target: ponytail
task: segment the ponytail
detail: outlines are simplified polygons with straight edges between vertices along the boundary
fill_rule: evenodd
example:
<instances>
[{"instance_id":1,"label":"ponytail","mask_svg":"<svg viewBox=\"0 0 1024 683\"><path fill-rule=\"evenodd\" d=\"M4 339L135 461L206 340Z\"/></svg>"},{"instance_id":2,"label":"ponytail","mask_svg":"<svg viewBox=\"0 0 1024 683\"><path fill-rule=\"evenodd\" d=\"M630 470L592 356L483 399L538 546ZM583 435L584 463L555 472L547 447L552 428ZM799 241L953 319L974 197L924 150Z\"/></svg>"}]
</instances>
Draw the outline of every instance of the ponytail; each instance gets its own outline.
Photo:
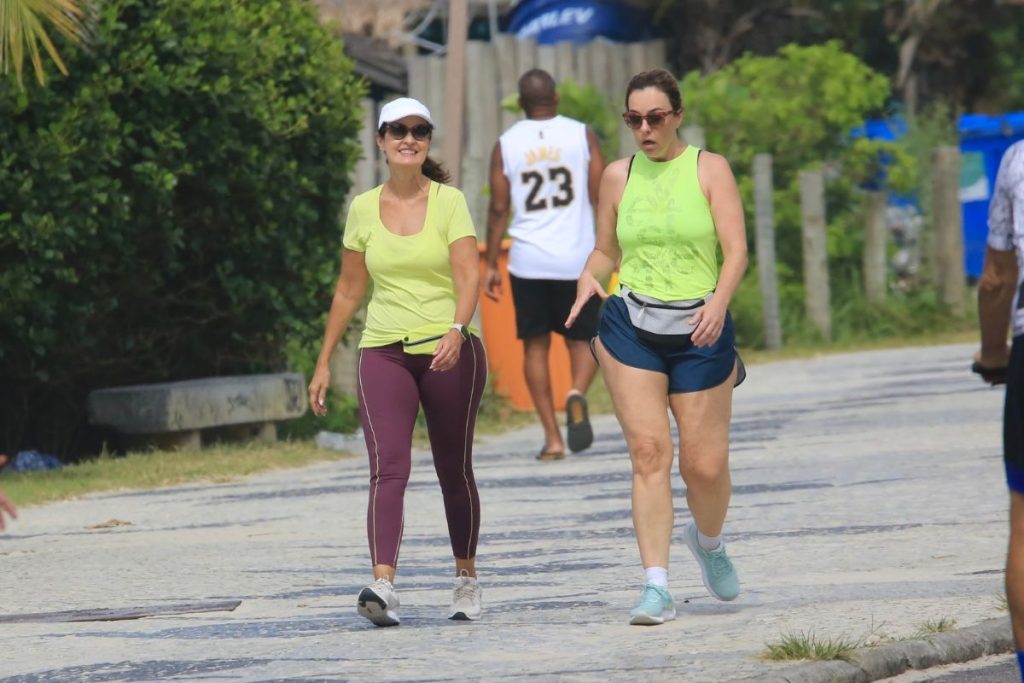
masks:
<instances>
[{"instance_id":1,"label":"ponytail","mask_svg":"<svg viewBox=\"0 0 1024 683\"><path fill-rule=\"evenodd\" d=\"M450 182L451 178L450 172L440 163L428 156L425 161L422 167L422 173L431 180L439 183L446 184Z\"/></svg>"}]
</instances>

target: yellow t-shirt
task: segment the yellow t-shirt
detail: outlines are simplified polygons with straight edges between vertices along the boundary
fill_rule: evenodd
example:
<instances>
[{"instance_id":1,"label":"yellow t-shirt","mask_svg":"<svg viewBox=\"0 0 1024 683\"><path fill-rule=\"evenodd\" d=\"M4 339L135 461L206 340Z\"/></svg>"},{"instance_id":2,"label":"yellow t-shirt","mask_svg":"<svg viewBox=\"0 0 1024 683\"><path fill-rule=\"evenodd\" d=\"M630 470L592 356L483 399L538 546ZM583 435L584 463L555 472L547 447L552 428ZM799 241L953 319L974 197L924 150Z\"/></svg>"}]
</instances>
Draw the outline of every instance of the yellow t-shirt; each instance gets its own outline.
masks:
<instances>
[{"instance_id":1,"label":"yellow t-shirt","mask_svg":"<svg viewBox=\"0 0 1024 683\"><path fill-rule=\"evenodd\" d=\"M366 267L374 284L367 310L367 318L359 348L378 347L402 341L407 353L432 353L441 337L449 331L455 315L456 296L448 246L459 238L476 236L464 195L456 188L430 181L425 221L421 231L412 235L397 235L386 228L380 219L380 197L383 185L355 197L350 206L343 239L343 247L365 254Z\"/></svg>"}]
</instances>

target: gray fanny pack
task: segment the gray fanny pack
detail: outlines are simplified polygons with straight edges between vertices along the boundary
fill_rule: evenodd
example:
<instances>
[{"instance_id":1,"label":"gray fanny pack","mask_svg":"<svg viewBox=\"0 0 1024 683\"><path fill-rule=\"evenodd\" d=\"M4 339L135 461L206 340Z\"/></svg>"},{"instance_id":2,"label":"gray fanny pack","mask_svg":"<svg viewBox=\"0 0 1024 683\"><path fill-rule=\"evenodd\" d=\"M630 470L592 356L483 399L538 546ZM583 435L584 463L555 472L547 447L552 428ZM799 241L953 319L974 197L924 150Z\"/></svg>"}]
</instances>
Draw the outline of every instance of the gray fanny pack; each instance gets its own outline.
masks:
<instances>
[{"instance_id":1,"label":"gray fanny pack","mask_svg":"<svg viewBox=\"0 0 1024 683\"><path fill-rule=\"evenodd\" d=\"M640 338L652 343L663 344L680 344L688 342L695 327L689 320L700 307L712 300L713 292L708 293L705 297L696 299L665 301L636 293L622 284L620 290L632 324Z\"/></svg>"}]
</instances>

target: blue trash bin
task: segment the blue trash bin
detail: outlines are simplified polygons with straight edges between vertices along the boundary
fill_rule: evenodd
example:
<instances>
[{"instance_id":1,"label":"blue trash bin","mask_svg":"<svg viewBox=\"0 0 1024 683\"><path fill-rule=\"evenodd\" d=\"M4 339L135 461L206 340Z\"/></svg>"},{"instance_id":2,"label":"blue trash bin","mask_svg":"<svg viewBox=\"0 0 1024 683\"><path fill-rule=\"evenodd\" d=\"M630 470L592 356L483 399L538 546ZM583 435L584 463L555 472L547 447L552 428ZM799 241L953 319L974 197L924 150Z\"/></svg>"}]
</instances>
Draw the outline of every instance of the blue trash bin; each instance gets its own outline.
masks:
<instances>
[{"instance_id":1,"label":"blue trash bin","mask_svg":"<svg viewBox=\"0 0 1024 683\"><path fill-rule=\"evenodd\" d=\"M1024 138L1024 112L1014 112L995 116L976 114L963 114L958 121L959 148L962 154L959 196L962 208L965 274L972 279L980 278L986 249L988 209L1000 161L1007 148L1015 142ZM872 120L851 132L851 138L866 137L870 139L893 140L901 138L907 131L906 123L898 118L887 120ZM890 205L916 203L915 197L890 197Z\"/></svg>"},{"instance_id":2,"label":"blue trash bin","mask_svg":"<svg viewBox=\"0 0 1024 683\"><path fill-rule=\"evenodd\" d=\"M969 114L961 116L958 125L962 157L960 187L960 197L963 214L965 269L969 277L978 278L982 270L986 246L988 209L1000 161L1007 148L1015 142L1024 138L1024 112L1014 112L996 116Z\"/></svg>"}]
</instances>

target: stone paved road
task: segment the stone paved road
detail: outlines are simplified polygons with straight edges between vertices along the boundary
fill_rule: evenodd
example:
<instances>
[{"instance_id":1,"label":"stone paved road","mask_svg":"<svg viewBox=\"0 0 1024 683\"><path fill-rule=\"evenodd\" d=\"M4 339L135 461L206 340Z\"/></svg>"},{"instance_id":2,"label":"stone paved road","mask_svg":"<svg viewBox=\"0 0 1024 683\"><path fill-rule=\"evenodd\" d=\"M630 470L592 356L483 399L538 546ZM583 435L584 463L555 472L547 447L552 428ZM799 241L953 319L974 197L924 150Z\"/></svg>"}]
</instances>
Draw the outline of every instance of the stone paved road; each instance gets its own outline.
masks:
<instances>
[{"instance_id":1,"label":"stone paved road","mask_svg":"<svg viewBox=\"0 0 1024 683\"><path fill-rule=\"evenodd\" d=\"M779 666L759 659L765 643L792 631L855 640L908 636L928 620L953 619L962 627L999 615L1007 501L999 453L1000 392L984 386L967 371L972 347L962 345L856 354L755 366L736 396L732 459L735 493L726 533L745 591L734 604L710 599L681 540L673 545L672 588L682 608L679 620L658 628L629 627L626 620L642 579L629 514L629 463L617 424L611 415L595 419L596 445L584 454L553 464L533 461L541 433L533 427L481 442L477 457L484 521L479 560L487 612L478 624L446 621L452 573L440 497L427 454L417 452L410 486L399 584L403 626L378 630L356 616L353 598L369 576L364 524L366 465L362 458L258 476L239 483L106 495L26 510L12 532L0 538L0 614L167 605L191 601L239 599L237 610L112 622L0 624L0 679L12 681L210 680L410 680L726 681L755 676ZM688 519L676 474L677 528ZM131 526L88 529L114 518Z\"/></svg>"},{"instance_id":2,"label":"stone paved road","mask_svg":"<svg viewBox=\"0 0 1024 683\"><path fill-rule=\"evenodd\" d=\"M885 679L886 683L1020 683L1021 678L1015 654L1005 654L1003 655L993 655L964 663L938 667L922 671L911 671L889 679Z\"/></svg>"}]
</instances>

